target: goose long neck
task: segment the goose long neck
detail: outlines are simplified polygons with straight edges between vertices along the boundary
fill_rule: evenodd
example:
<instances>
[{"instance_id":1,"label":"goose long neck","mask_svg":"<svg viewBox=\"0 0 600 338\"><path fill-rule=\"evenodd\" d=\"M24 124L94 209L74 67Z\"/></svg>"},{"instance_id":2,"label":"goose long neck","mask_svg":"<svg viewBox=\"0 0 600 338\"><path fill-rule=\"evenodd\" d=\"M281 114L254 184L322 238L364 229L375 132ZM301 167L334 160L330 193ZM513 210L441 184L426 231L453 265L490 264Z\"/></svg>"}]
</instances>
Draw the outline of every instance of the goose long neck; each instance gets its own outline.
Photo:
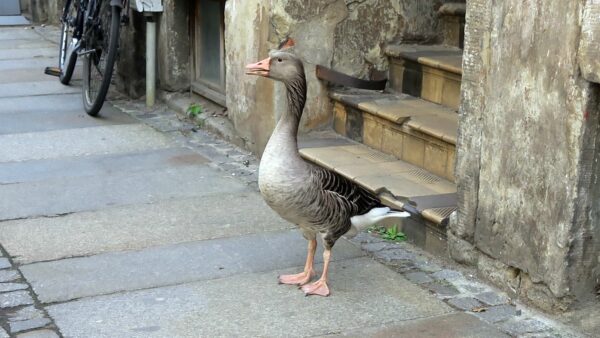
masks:
<instances>
[{"instance_id":1,"label":"goose long neck","mask_svg":"<svg viewBox=\"0 0 600 338\"><path fill-rule=\"evenodd\" d=\"M274 133L281 140L282 138L288 141L292 141L295 146L297 145L297 136L299 125L303 110L305 106L307 89L304 74L302 73L295 78L289 81L285 81L285 85L287 94L287 109L283 114L277 124Z\"/></svg>"}]
</instances>

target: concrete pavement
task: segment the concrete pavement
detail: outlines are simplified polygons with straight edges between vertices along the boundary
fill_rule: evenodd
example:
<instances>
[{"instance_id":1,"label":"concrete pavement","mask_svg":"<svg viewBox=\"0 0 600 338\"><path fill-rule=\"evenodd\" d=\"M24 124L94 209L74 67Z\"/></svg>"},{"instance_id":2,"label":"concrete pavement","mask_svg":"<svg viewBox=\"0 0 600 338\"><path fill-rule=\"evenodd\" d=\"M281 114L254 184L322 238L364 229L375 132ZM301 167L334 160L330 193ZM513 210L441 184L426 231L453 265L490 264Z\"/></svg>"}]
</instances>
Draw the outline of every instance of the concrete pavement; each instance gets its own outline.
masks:
<instances>
[{"instance_id":1,"label":"concrete pavement","mask_svg":"<svg viewBox=\"0 0 600 338\"><path fill-rule=\"evenodd\" d=\"M0 293L0 337L154 337L245 336L324 336L328 335L424 337L507 337L498 327L450 305L416 282L376 261L357 242L339 241L334 250L331 277L332 294L329 298L306 297L294 287L277 285L278 274L299 270L305 261L306 242L293 226L281 220L263 202L255 187L257 160L174 118L173 112L147 112L123 99L106 104L99 118L90 118L83 112L78 81L68 87L60 85L57 79L43 75L43 67L56 64L55 29L0 28ZM380 246L375 251L399 253L400 247L363 241L362 245Z\"/></svg>"}]
</instances>

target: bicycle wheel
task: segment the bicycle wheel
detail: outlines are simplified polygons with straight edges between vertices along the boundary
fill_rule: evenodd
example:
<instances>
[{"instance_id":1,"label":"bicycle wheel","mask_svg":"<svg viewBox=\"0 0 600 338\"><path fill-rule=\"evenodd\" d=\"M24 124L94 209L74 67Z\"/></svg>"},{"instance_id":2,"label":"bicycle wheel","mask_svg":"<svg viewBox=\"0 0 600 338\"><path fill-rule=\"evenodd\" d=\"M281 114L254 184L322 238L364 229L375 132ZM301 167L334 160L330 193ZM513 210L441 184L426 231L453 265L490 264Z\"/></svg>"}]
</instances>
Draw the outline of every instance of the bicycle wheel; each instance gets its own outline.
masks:
<instances>
[{"instance_id":1,"label":"bicycle wheel","mask_svg":"<svg viewBox=\"0 0 600 338\"><path fill-rule=\"evenodd\" d=\"M110 6L109 0L101 1L99 10L97 15L92 19L93 21L85 37L86 51L83 62L83 98L84 108L87 113L92 116L97 116L103 104L108 91L117 54L120 24L120 8L116 6Z\"/></svg>"},{"instance_id":2,"label":"bicycle wheel","mask_svg":"<svg viewBox=\"0 0 600 338\"><path fill-rule=\"evenodd\" d=\"M60 48L59 53L59 65L60 73L59 77L61 84L68 85L70 81L76 64L77 54L75 50L75 46L77 42L73 35L78 16L78 10L76 4L74 4L72 0L66 0L61 19L62 26L61 29Z\"/></svg>"}]
</instances>

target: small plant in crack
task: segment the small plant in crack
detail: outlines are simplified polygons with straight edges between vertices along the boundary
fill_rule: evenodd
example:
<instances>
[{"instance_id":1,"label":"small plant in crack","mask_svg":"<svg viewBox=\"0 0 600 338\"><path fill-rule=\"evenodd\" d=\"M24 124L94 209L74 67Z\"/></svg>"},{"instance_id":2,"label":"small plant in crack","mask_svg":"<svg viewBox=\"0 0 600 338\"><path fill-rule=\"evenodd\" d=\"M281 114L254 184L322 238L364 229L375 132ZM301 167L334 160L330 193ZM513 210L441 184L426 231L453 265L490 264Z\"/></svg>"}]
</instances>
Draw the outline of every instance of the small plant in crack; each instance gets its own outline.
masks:
<instances>
[{"instance_id":1,"label":"small plant in crack","mask_svg":"<svg viewBox=\"0 0 600 338\"><path fill-rule=\"evenodd\" d=\"M187 115L192 118L195 118L203 113L203 106L197 103L193 103L191 104L190 104L187 110Z\"/></svg>"},{"instance_id":2,"label":"small plant in crack","mask_svg":"<svg viewBox=\"0 0 600 338\"><path fill-rule=\"evenodd\" d=\"M408 238L403 232L398 230L398 225L394 224L391 228L387 228L383 226L375 225L366 230L370 233L376 233L382 238L390 241L394 241L399 242L404 241Z\"/></svg>"}]
</instances>

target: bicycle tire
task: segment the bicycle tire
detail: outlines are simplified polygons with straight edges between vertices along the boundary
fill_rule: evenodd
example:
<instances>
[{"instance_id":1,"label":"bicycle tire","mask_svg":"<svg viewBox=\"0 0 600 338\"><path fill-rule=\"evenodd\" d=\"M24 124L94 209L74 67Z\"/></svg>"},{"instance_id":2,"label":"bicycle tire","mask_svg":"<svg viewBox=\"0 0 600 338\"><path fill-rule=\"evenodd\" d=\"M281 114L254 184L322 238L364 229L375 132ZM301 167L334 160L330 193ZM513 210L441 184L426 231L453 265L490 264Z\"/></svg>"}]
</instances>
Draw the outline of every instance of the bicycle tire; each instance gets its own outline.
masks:
<instances>
[{"instance_id":1,"label":"bicycle tire","mask_svg":"<svg viewBox=\"0 0 600 338\"><path fill-rule=\"evenodd\" d=\"M104 71L100 85L95 96L90 87L91 73L94 62L93 58L97 53L90 53L84 56L83 65L83 102L86 113L91 116L97 116L103 106L110 84L113 70L117 55L119 37L120 23L120 8L117 6L112 6L108 5L108 0L102 3L107 4L110 8L111 17L110 20L110 35L106 52L106 59ZM99 14L102 15L102 7Z\"/></svg>"},{"instance_id":2,"label":"bicycle tire","mask_svg":"<svg viewBox=\"0 0 600 338\"><path fill-rule=\"evenodd\" d=\"M67 56L68 49L73 37L72 35L73 31L69 32L69 28L71 28L68 15L72 9L73 0L66 0L63 11L60 42L59 51L59 67L60 71L59 78L60 82L65 85L69 84L75 68L77 57L76 51L73 51Z\"/></svg>"}]
</instances>

